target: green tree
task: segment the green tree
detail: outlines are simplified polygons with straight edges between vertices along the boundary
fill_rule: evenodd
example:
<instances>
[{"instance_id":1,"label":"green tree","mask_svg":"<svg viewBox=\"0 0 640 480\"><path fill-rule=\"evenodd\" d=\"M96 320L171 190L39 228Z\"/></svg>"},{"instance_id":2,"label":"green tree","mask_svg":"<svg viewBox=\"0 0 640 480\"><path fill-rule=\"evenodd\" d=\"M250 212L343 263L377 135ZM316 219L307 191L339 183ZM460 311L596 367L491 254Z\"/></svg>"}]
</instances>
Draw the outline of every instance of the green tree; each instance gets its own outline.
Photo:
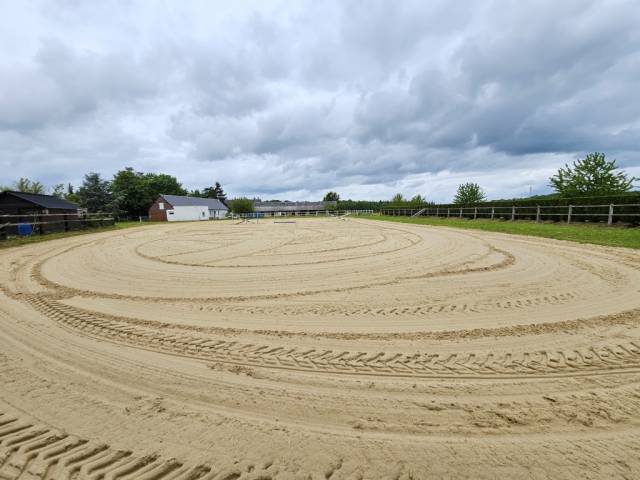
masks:
<instances>
[{"instance_id":1,"label":"green tree","mask_svg":"<svg viewBox=\"0 0 640 480\"><path fill-rule=\"evenodd\" d=\"M32 181L26 178L20 178L14 185L13 189L20 192L38 194L45 194L45 188L43 184L37 181Z\"/></svg>"},{"instance_id":2,"label":"green tree","mask_svg":"<svg viewBox=\"0 0 640 480\"><path fill-rule=\"evenodd\" d=\"M119 171L114 175L111 186L114 197L117 201L120 210L124 211L129 216L138 216L147 214L149 205L149 195L147 191L147 186L144 174L141 172L135 172L130 166L123 170Z\"/></svg>"},{"instance_id":3,"label":"green tree","mask_svg":"<svg viewBox=\"0 0 640 480\"><path fill-rule=\"evenodd\" d=\"M84 180L81 186L76 193L80 206L87 209L91 212L108 212L115 213L117 210L117 206L113 196L110 182L102 179L99 173L91 172L84 176Z\"/></svg>"},{"instance_id":4,"label":"green tree","mask_svg":"<svg viewBox=\"0 0 640 480\"><path fill-rule=\"evenodd\" d=\"M459 185L457 192L454 198L454 204L459 205L475 205L484 201L486 197L483 191L477 183L473 183L472 182Z\"/></svg>"},{"instance_id":5,"label":"green tree","mask_svg":"<svg viewBox=\"0 0 640 480\"><path fill-rule=\"evenodd\" d=\"M254 202L250 199L242 197L243 198L237 198L229 201L229 206L234 214L238 214L251 213L254 211Z\"/></svg>"},{"instance_id":6,"label":"green tree","mask_svg":"<svg viewBox=\"0 0 640 480\"><path fill-rule=\"evenodd\" d=\"M338 193L333 191L330 191L324 196L323 201L327 202L330 201L336 201L336 202L340 200L340 197Z\"/></svg>"},{"instance_id":7,"label":"green tree","mask_svg":"<svg viewBox=\"0 0 640 480\"><path fill-rule=\"evenodd\" d=\"M628 192L633 188L633 182L638 179L634 177L628 177L623 171L615 171L619 168L615 164L615 160L607 161L604 153L595 152L588 154L584 159L573 161L573 168L565 164L565 168L560 168L556 174L550 178L550 185L561 195L566 197L586 195L613 195Z\"/></svg>"},{"instance_id":8,"label":"green tree","mask_svg":"<svg viewBox=\"0 0 640 480\"><path fill-rule=\"evenodd\" d=\"M165 174L146 173L134 171L132 167L128 167L123 170L118 171L114 176L112 182L112 188L113 194L116 199L121 210L134 217L147 215L149 208L160 194L177 195L186 195L187 191L182 186L175 177Z\"/></svg>"},{"instance_id":9,"label":"green tree","mask_svg":"<svg viewBox=\"0 0 640 480\"><path fill-rule=\"evenodd\" d=\"M394 195L391 200L391 203L396 204L404 203L406 201L401 193L398 193Z\"/></svg>"},{"instance_id":10,"label":"green tree","mask_svg":"<svg viewBox=\"0 0 640 480\"><path fill-rule=\"evenodd\" d=\"M207 187L203 190L202 195L206 198L211 198L218 199L222 201L226 200L226 195L220 183L216 181L214 187Z\"/></svg>"},{"instance_id":11,"label":"green tree","mask_svg":"<svg viewBox=\"0 0 640 480\"><path fill-rule=\"evenodd\" d=\"M418 194L411 198L410 203L414 204L419 205L427 203L427 200L422 195Z\"/></svg>"},{"instance_id":12,"label":"green tree","mask_svg":"<svg viewBox=\"0 0 640 480\"><path fill-rule=\"evenodd\" d=\"M64 199L72 203L79 204L80 204L80 200L79 196L75 193L73 185L69 183L67 186L67 190L65 194L64 195Z\"/></svg>"},{"instance_id":13,"label":"green tree","mask_svg":"<svg viewBox=\"0 0 640 480\"><path fill-rule=\"evenodd\" d=\"M155 201L158 196L162 194L175 195L187 195L188 192L182 186L175 177L165 174L158 174L148 173L144 175L144 180L146 187L149 202L149 206Z\"/></svg>"},{"instance_id":14,"label":"green tree","mask_svg":"<svg viewBox=\"0 0 640 480\"><path fill-rule=\"evenodd\" d=\"M65 187L63 183L59 184L55 184L51 189L51 195L60 199L64 198L64 193Z\"/></svg>"}]
</instances>

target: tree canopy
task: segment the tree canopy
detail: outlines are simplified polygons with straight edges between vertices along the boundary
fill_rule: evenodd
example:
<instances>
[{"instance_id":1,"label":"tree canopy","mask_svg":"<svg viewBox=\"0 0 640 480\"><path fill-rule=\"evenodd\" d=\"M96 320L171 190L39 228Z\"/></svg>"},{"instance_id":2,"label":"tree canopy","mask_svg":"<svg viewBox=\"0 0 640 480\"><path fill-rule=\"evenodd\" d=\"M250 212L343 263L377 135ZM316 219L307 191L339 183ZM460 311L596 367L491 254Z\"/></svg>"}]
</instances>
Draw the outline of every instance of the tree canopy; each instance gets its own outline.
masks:
<instances>
[{"instance_id":1,"label":"tree canopy","mask_svg":"<svg viewBox=\"0 0 640 480\"><path fill-rule=\"evenodd\" d=\"M150 204L152 204L160 194L177 195L186 195L187 191L182 186L175 177L165 174L158 174L148 173L144 175L145 187L150 200Z\"/></svg>"},{"instance_id":2,"label":"tree canopy","mask_svg":"<svg viewBox=\"0 0 640 480\"><path fill-rule=\"evenodd\" d=\"M68 183L66 192L64 195L64 199L73 203L80 204L80 199L76 192L74 190L74 186L70 183Z\"/></svg>"},{"instance_id":3,"label":"tree canopy","mask_svg":"<svg viewBox=\"0 0 640 480\"><path fill-rule=\"evenodd\" d=\"M57 198L63 199L65 196L65 185L62 183L54 185L51 189L51 195Z\"/></svg>"},{"instance_id":4,"label":"tree canopy","mask_svg":"<svg viewBox=\"0 0 640 480\"><path fill-rule=\"evenodd\" d=\"M72 195L75 195L81 207L88 209L91 212L117 212L117 206L112 193L110 182L102 179L99 173L92 172L85 175L83 183L76 193L71 192Z\"/></svg>"},{"instance_id":5,"label":"tree canopy","mask_svg":"<svg viewBox=\"0 0 640 480\"><path fill-rule=\"evenodd\" d=\"M323 201L327 202L330 201L339 201L340 199L340 197L338 193L333 191L330 191L324 196Z\"/></svg>"},{"instance_id":6,"label":"tree canopy","mask_svg":"<svg viewBox=\"0 0 640 480\"><path fill-rule=\"evenodd\" d=\"M475 205L484 201L486 198L485 194L479 185L476 183L469 182L464 184L459 185L456 194L454 198L454 204L459 205Z\"/></svg>"},{"instance_id":7,"label":"tree canopy","mask_svg":"<svg viewBox=\"0 0 640 480\"><path fill-rule=\"evenodd\" d=\"M405 202L404 196L400 193L398 193L394 195L391 200L392 203L401 203Z\"/></svg>"},{"instance_id":8,"label":"tree canopy","mask_svg":"<svg viewBox=\"0 0 640 480\"><path fill-rule=\"evenodd\" d=\"M595 152L589 154L583 159L574 161L572 167L566 164L564 168L560 168L556 174L550 178L550 184L558 193L564 197L587 195L610 195L628 192L633 188L633 182L638 179L634 177L629 177L623 172L618 170L614 160L607 161L604 153Z\"/></svg>"},{"instance_id":9,"label":"tree canopy","mask_svg":"<svg viewBox=\"0 0 640 480\"><path fill-rule=\"evenodd\" d=\"M229 206L234 214L238 214L251 213L254 211L254 202L250 199L243 197L239 198L236 198L229 201Z\"/></svg>"},{"instance_id":10,"label":"tree canopy","mask_svg":"<svg viewBox=\"0 0 640 480\"><path fill-rule=\"evenodd\" d=\"M417 194L410 198L405 198L402 193L396 193L392 198L390 202L391 204L395 204L397 205L402 204L421 205L429 203L425 197L419 194Z\"/></svg>"},{"instance_id":11,"label":"tree canopy","mask_svg":"<svg viewBox=\"0 0 640 480\"><path fill-rule=\"evenodd\" d=\"M12 187L3 187L4 190L12 190L20 192L36 194L45 194L45 186L38 181L33 181L27 178L21 178L14 183Z\"/></svg>"},{"instance_id":12,"label":"tree canopy","mask_svg":"<svg viewBox=\"0 0 640 480\"><path fill-rule=\"evenodd\" d=\"M133 216L145 215L149 205L149 197L146 190L144 175L142 172L136 172L130 167L116 173L111 183L111 187L114 195L118 203L119 209Z\"/></svg>"},{"instance_id":13,"label":"tree canopy","mask_svg":"<svg viewBox=\"0 0 640 480\"><path fill-rule=\"evenodd\" d=\"M118 203L119 209L125 212L130 216L142 216L147 215L149 208L160 194L186 195L187 191L182 186L175 177L165 174L144 173L134 171L130 166L122 170L118 171L114 176L111 186L115 199Z\"/></svg>"},{"instance_id":14,"label":"tree canopy","mask_svg":"<svg viewBox=\"0 0 640 480\"><path fill-rule=\"evenodd\" d=\"M202 191L202 196L206 198L211 198L218 199L222 201L226 200L226 195L220 183L216 181L214 187L207 187Z\"/></svg>"}]
</instances>

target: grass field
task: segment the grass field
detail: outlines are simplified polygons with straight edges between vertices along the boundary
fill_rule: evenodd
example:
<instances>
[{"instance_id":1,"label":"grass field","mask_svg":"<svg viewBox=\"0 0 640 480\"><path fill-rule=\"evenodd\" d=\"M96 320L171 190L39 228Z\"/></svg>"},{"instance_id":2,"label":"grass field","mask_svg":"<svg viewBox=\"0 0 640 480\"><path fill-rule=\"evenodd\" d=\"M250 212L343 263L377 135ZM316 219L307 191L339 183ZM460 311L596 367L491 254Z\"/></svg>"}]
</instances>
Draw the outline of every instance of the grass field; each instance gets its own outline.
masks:
<instances>
[{"instance_id":1,"label":"grass field","mask_svg":"<svg viewBox=\"0 0 640 480\"><path fill-rule=\"evenodd\" d=\"M584 225L580 224L570 225L554 223L537 223L525 221L518 221L514 222L493 220L478 220L425 217L384 216L374 215L366 218L386 221L412 224L450 227L482 230L512 234L533 236L608 246L625 247L629 248L640 249L640 228L611 227L600 225Z\"/></svg>"},{"instance_id":2,"label":"grass field","mask_svg":"<svg viewBox=\"0 0 640 480\"><path fill-rule=\"evenodd\" d=\"M123 229L145 225L149 225L149 223L145 224L133 221L125 221L123 222L119 222L112 226L94 228L90 228L83 230L55 233L43 235L35 235L28 237L19 237L6 240L0 240L0 249L8 248L51 240L88 234Z\"/></svg>"}]
</instances>

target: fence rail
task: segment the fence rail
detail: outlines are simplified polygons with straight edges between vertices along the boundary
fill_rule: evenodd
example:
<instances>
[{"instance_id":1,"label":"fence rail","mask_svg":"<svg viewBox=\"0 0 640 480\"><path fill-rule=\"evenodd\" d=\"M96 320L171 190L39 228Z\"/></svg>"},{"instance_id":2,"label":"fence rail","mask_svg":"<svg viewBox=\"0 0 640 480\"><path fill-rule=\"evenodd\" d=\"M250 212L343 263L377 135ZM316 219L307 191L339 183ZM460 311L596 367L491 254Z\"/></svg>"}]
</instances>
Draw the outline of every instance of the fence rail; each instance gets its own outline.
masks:
<instances>
[{"instance_id":1,"label":"fence rail","mask_svg":"<svg viewBox=\"0 0 640 480\"><path fill-rule=\"evenodd\" d=\"M484 218L492 219L521 220L526 219L538 222L549 221L563 221L567 223L578 222L606 222L608 226L618 222L636 224L640 223L640 204L609 204L607 205L575 205L553 206L503 206L469 207L434 206L423 208L390 208L381 210L381 215L402 216L431 216L453 218L469 218L473 219Z\"/></svg>"},{"instance_id":2,"label":"fence rail","mask_svg":"<svg viewBox=\"0 0 640 480\"><path fill-rule=\"evenodd\" d=\"M79 230L104 226L113 226L115 222L113 216L106 214L78 214L74 213L64 214L36 214L7 214L0 215L0 240L6 239L16 236L42 235L51 233L55 233Z\"/></svg>"},{"instance_id":3,"label":"fence rail","mask_svg":"<svg viewBox=\"0 0 640 480\"><path fill-rule=\"evenodd\" d=\"M309 211L279 211L257 212L239 214L238 217L243 218L261 218L282 217L301 216L305 217L332 216L336 217L339 216L348 216L370 215L374 213L374 210L311 210Z\"/></svg>"}]
</instances>

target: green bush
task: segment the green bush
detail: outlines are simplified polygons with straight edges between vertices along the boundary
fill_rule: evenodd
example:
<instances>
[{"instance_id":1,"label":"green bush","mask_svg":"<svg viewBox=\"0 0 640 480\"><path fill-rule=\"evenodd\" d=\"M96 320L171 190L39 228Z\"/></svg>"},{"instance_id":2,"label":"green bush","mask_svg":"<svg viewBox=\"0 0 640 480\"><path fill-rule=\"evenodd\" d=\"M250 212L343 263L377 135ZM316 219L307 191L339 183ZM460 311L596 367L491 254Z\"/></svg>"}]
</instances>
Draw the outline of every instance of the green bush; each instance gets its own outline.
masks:
<instances>
[{"instance_id":1,"label":"green bush","mask_svg":"<svg viewBox=\"0 0 640 480\"><path fill-rule=\"evenodd\" d=\"M243 214L250 213L254 212L254 202L250 199L242 197L243 198L238 198L230 200L228 204L233 214Z\"/></svg>"}]
</instances>

